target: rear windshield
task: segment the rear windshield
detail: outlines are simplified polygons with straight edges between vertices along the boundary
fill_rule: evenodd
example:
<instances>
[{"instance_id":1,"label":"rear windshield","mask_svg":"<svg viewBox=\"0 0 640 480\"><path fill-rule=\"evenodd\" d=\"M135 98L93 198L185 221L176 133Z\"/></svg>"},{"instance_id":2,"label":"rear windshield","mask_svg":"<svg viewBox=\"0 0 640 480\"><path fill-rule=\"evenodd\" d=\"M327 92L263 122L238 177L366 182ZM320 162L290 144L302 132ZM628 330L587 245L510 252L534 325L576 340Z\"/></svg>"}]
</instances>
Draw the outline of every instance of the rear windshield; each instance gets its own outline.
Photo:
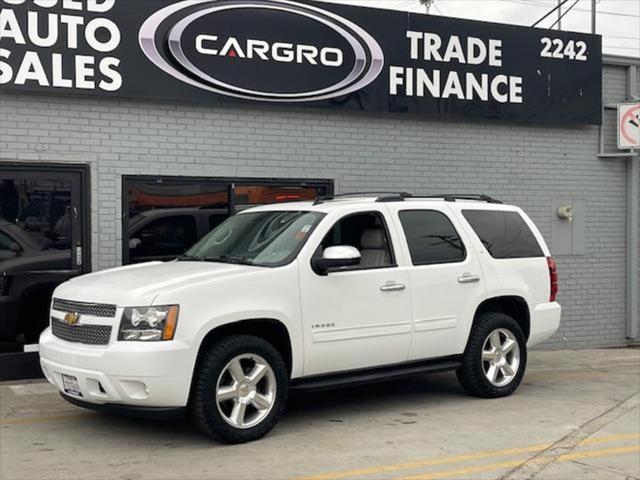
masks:
<instances>
[{"instance_id":1,"label":"rear windshield","mask_svg":"<svg viewBox=\"0 0 640 480\"><path fill-rule=\"evenodd\" d=\"M531 230L518 212L478 210L463 210L463 215L472 227L490 254L497 259L540 257L545 255Z\"/></svg>"}]
</instances>

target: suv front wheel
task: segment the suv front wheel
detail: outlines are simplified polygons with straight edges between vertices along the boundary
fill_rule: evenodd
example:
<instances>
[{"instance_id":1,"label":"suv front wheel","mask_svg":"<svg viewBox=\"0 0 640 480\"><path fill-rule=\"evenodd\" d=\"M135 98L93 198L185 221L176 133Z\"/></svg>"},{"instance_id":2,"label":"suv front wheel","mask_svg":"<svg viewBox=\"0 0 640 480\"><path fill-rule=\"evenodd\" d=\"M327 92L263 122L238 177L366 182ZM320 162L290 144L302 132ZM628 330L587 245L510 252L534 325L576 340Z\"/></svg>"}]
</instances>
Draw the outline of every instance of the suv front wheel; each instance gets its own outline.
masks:
<instances>
[{"instance_id":1,"label":"suv front wheel","mask_svg":"<svg viewBox=\"0 0 640 480\"><path fill-rule=\"evenodd\" d=\"M527 357L526 341L522 330L516 321L511 317L502 313L490 312L480 315L473 327L463 359L463 363L457 372L458 379L466 391L472 395L485 398L496 398L510 395L517 389L521 382L525 372Z\"/></svg>"},{"instance_id":2,"label":"suv front wheel","mask_svg":"<svg viewBox=\"0 0 640 480\"><path fill-rule=\"evenodd\" d=\"M246 335L235 335L221 339L211 346L203 355L195 375L189 407L189 413L196 426L205 434L222 443L234 444L257 440L265 435L276 425L286 405L288 386L288 378L287 369L281 355L271 344L260 338Z\"/></svg>"}]
</instances>

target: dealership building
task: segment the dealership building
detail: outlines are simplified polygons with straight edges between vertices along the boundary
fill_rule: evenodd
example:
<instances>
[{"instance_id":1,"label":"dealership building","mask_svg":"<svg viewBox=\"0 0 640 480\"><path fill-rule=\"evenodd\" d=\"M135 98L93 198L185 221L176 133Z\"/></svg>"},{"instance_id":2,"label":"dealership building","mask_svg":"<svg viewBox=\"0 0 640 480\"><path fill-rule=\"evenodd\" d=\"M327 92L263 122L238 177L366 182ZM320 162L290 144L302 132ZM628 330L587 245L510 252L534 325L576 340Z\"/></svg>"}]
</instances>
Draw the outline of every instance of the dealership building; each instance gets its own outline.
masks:
<instances>
[{"instance_id":1,"label":"dealership building","mask_svg":"<svg viewBox=\"0 0 640 480\"><path fill-rule=\"evenodd\" d=\"M141 1L131 13L125 2L95 1L92 10L73 11L73 2L50 8L0 3L4 11L0 62L0 212L9 228L18 227L64 258L54 266L28 268L32 275L51 276L44 289L31 292L39 302L51 292L46 289L70 276L147 260L173 258L231 214L255 204L305 199L334 192L394 191L418 194L482 193L523 208L540 228L558 265L563 319L559 332L545 345L549 348L622 346L638 341L640 162L636 149L619 148L618 104L637 105L640 92L640 59L601 55L601 37L310 2L267 1L259 7L217 7L215 2ZM82 17L75 44L58 27L58 38L45 42L48 14ZM545 38L576 46L562 57L545 56ZM28 17L39 14L40 38L28 30ZM6 266L17 259L0 256L0 275L13 276ZM24 306L11 310L19 335ZM280 52L273 44L274 28L285 36ZM257 28L237 30L248 21Z\"/></svg>"}]
</instances>

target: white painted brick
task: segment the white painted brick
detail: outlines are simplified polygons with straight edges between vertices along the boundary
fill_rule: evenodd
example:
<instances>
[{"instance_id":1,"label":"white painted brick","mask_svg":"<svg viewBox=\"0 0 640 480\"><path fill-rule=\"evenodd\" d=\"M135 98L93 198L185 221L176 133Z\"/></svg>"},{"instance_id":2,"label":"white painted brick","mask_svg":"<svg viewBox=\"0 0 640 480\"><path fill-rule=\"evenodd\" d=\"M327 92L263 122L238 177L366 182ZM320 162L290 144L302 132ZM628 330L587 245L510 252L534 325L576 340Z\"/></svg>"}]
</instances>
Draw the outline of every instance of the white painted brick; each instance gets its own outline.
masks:
<instances>
[{"instance_id":1,"label":"white painted brick","mask_svg":"<svg viewBox=\"0 0 640 480\"><path fill-rule=\"evenodd\" d=\"M558 256L561 287L559 301L565 306L560 332L546 345L551 348L563 346L577 347L622 345L625 341L625 162L598 159L598 128L594 126L555 125L525 125L473 120L461 121L396 114L370 114L317 109L213 102L209 105L48 95L3 94L0 98L0 155L3 160L66 162L85 162L91 166L92 226L92 262L96 270L120 264L122 174L272 177L306 177L335 179L337 191L386 189L408 190L418 194L451 191L487 193L525 208L548 239L550 232L549 199L556 197L578 197L587 201L586 256ZM604 70L604 103L618 103L625 95L625 68L607 66ZM615 147L615 138L606 118L605 124L606 148Z\"/></svg>"}]
</instances>

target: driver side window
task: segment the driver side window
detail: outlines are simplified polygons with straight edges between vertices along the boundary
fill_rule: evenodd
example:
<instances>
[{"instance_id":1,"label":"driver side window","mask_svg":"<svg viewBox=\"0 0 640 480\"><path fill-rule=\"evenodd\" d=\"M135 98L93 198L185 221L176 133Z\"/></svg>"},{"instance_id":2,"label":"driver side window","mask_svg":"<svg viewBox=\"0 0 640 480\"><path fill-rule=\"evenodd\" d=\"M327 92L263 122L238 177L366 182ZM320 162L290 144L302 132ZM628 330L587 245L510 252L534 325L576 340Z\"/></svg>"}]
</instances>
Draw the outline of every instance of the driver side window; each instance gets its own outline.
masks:
<instances>
[{"instance_id":1,"label":"driver side window","mask_svg":"<svg viewBox=\"0 0 640 480\"><path fill-rule=\"evenodd\" d=\"M325 249L334 246L351 246L357 248L361 255L361 260L358 266L346 269L350 270L384 268L396 266L393 250L385 221L379 212L366 212L346 216L339 220L326 235L315 253L316 256L322 256Z\"/></svg>"}]
</instances>

